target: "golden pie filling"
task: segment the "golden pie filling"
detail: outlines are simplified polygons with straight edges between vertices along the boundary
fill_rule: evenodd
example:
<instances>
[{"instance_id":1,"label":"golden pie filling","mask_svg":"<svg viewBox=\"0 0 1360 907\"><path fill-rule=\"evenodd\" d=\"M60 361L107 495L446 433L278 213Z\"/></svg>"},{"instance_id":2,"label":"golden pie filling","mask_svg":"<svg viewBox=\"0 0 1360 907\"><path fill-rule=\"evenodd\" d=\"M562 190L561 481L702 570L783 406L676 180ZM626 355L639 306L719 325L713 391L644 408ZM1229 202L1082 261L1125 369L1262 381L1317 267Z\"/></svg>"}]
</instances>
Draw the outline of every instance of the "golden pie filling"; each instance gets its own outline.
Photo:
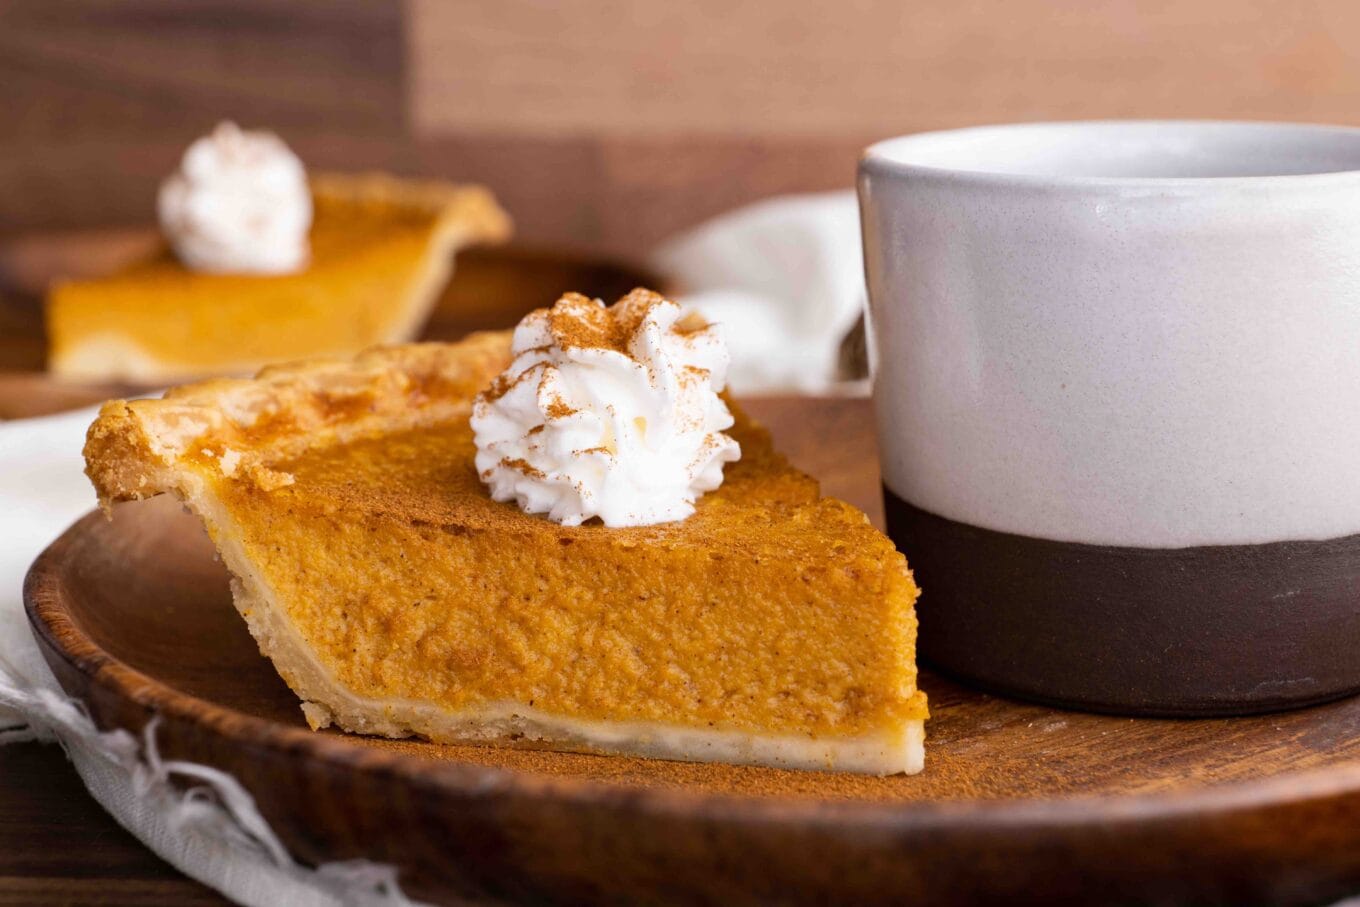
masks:
<instances>
[{"instance_id":1,"label":"golden pie filling","mask_svg":"<svg viewBox=\"0 0 1360 907\"><path fill-rule=\"evenodd\" d=\"M772 449L767 433L739 414L733 430L743 457L685 521L631 528L563 527L491 500L476 473L467 409L481 380L446 362L437 376L413 367L387 390L354 396L357 379L332 363L328 378L298 378L274 371L266 388L225 381L174 400L109 404L90 432L90 473L105 500L141 497L168 489L201 514L235 578L236 604L315 725L332 722L353 731L457 740L511 741L583 750L886 773L919 770L925 698L916 688L914 585L903 556L851 505L819 497L816 482L793 469ZM497 356L473 356L507 340L502 336L442 348L438 355L495 373ZM271 401L239 423L231 400ZM291 394L306 410L299 419L276 401ZM336 375L346 375L345 394L327 394ZM408 346L381 354L399 362Z\"/></svg>"}]
</instances>

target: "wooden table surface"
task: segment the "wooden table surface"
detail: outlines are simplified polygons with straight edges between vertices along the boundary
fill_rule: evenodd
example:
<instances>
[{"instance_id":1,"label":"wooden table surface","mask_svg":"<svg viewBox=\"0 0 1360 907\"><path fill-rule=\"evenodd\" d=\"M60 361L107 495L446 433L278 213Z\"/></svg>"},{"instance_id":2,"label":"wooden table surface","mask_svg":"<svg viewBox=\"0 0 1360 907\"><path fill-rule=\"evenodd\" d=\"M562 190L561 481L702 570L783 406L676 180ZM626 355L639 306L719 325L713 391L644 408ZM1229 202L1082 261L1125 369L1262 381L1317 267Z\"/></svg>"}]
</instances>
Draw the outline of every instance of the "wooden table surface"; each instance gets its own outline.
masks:
<instances>
[{"instance_id":1,"label":"wooden table surface","mask_svg":"<svg viewBox=\"0 0 1360 907\"><path fill-rule=\"evenodd\" d=\"M217 905L231 902L162 861L113 820L88 793L57 745L25 743L0 747L0 905L16 907L34 905Z\"/></svg>"}]
</instances>

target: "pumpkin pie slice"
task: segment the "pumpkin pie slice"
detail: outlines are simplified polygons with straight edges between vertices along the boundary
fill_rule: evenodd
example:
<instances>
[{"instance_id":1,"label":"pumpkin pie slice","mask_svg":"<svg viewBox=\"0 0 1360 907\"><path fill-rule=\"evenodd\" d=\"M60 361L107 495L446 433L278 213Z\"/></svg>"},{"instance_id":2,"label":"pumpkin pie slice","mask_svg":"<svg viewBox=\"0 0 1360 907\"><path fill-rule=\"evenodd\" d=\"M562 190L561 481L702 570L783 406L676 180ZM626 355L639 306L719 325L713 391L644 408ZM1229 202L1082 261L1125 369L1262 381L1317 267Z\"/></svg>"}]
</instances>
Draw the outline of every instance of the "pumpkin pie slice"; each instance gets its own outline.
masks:
<instances>
[{"instance_id":1,"label":"pumpkin pie slice","mask_svg":"<svg viewBox=\"0 0 1360 907\"><path fill-rule=\"evenodd\" d=\"M509 334L481 334L459 343L408 345L266 369L252 380L216 380L171 390L163 399L109 402L88 432L87 470L104 505L172 492L201 517L233 577L234 601L262 650L300 699L307 722L365 734L424 737L435 741L504 743L591 752L887 774L920 770L926 705L914 668L916 588L903 556L853 506L820 495L816 481L788 466L763 429L735 410L741 458L683 521L641 527L561 526L490 498L477 473L469 417L475 395L509 364Z\"/></svg>"},{"instance_id":2,"label":"pumpkin pie slice","mask_svg":"<svg viewBox=\"0 0 1360 907\"><path fill-rule=\"evenodd\" d=\"M268 362L323 355L352 354L375 344L410 341L424 323L449 277L455 252L468 245L501 241L509 237L510 221L486 188L367 175L318 175L311 179L314 215L309 237L312 258L307 268L291 275L207 274L184 267L169 247L108 277L59 283L48 296L49 369L61 377L84 380L117 380L148 384L211 374L248 374Z\"/></svg>"}]
</instances>

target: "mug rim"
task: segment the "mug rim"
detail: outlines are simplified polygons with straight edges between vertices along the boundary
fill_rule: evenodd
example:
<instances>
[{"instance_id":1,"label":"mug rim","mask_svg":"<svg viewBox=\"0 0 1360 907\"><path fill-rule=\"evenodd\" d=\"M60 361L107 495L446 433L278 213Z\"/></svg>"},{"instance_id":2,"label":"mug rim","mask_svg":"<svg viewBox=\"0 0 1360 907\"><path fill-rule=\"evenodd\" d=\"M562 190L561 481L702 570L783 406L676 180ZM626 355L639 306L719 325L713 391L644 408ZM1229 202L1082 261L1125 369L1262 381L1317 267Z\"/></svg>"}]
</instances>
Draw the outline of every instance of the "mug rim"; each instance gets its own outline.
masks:
<instances>
[{"instance_id":1,"label":"mug rim","mask_svg":"<svg viewBox=\"0 0 1360 907\"><path fill-rule=\"evenodd\" d=\"M960 128L909 133L873 142L861 152L858 168L861 175L872 173L996 187L1176 190L1207 191L1253 187L1297 187L1360 183L1360 127L1302 122L1204 119L1102 119L1041 121L978 125ZM1045 132L1059 142L1120 130L1132 133L1173 134L1202 140L1212 134L1263 137L1270 135L1320 143L1324 139L1354 155L1348 166L1296 172L1218 175L1097 175L1060 172L1029 172L990 167L965 167L922 162L919 157L942 156L951 146L961 151L980 142L1042 136ZM902 154L903 150L919 155L916 161Z\"/></svg>"}]
</instances>

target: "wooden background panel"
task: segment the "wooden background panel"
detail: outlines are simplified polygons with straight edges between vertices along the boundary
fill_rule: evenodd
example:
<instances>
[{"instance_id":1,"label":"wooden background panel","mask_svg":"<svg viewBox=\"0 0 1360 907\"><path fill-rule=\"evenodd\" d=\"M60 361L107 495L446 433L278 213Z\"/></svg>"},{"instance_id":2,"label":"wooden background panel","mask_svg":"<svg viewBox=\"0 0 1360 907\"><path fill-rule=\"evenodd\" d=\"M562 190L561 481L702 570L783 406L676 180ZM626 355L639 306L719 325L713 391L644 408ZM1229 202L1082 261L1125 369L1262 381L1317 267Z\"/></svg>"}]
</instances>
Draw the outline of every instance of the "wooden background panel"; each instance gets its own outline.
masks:
<instances>
[{"instance_id":1,"label":"wooden background panel","mask_svg":"<svg viewBox=\"0 0 1360 907\"><path fill-rule=\"evenodd\" d=\"M398 162L404 128L404 22L401 4L360 0L288 2L249 0L242 2L155 0L0 0L0 195L0 229L144 222L153 217L155 186L177 160L187 142L225 116L275 128L319 165L384 165Z\"/></svg>"},{"instance_id":2,"label":"wooden background panel","mask_svg":"<svg viewBox=\"0 0 1360 907\"><path fill-rule=\"evenodd\" d=\"M15 138L62 143L83 138L183 130L187 119L230 115L236 107L247 107L252 116L290 126L314 126L325 130L394 133L403 123L403 12L401 4L358 0L197 0L191 3L175 0L4 0L0 7L0 72L15 121L6 123L10 142Z\"/></svg>"},{"instance_id":3,"label":"wooden background panel","mask_svg":"<svg viewBox=\"0 0 1360 907\"><path fill-rule=\"evenodd\" d=\"M559 4L521 0L239 0L74 0L0 0L0 231L145 222L152 218L155 187L190 140L224 116L275 129L315 168L379 168L489 183L516 216L521 240L640 255L669 234L723 210L771 194L850 186L858 149L875 138L908 131L992 121L1099 116L1207 116L1360 122L1360 5L1350 0L1091 0L1077 4L1039 0L693 0L578 0Z\"/></svg>"},{"instance_id":4,"label":"wooden background panel","mask_svg":"<svg viewBox=\"0 0 1360 907\"><path fill-rule=\"evenodd\" d=\"M413 120L420 133L475 129L521 131L529 124L542 131L618 135L694 133L797 137L897 131L986 120L1151 115L1353 116L1352 99L1328 93L1360 82L1360 3L1319 0L1092 0L1054 3L1050 0L852 0L843 1L693 0L685 4L596 0L554 4L525 0L491 0L468 4L413 0L410 36Z\"/></svg>"}]
</instances>

